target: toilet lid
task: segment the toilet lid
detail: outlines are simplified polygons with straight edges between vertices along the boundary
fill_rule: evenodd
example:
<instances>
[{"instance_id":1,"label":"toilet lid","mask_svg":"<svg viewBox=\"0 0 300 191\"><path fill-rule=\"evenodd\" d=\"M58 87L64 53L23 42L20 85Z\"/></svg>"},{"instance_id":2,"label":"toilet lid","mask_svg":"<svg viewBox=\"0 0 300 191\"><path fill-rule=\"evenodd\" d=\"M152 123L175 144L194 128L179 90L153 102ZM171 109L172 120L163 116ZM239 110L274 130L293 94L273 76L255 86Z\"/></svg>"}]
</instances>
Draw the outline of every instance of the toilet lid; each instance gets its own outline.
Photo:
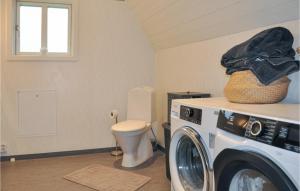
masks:
<instances>
[{"instance_id":1,"label":"toilet lid","mask_svg":"<svg viewBox=\"0 0 300 191\"><path fill-rule=\"evenodd\" d=\"M124 121L116 124L112 126L112 130L114 131L123 132L136 131L144 129L146 127L146 123L145 121L135 120L126 120L128 121Z\"/></svg>"}]
</instances>

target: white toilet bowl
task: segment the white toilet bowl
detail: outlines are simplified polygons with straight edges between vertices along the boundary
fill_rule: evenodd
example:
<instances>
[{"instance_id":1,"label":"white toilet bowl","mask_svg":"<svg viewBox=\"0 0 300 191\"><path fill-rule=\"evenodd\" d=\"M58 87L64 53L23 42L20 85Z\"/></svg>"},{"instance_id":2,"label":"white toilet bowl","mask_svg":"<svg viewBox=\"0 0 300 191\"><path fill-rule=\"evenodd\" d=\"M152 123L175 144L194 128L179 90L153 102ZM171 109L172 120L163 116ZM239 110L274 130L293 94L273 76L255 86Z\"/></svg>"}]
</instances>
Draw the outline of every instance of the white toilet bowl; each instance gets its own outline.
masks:
<instances>
[{"instance_id":1,"label":"white toilet bowl","mask_svg":"<svg viewBox=\"0 0 300 191\"><path fill-rule=\"evenodd\" d=\"M153 156L153 152L151 143L150 139L148 135L148 131L151 127L151 123L153 122L153 116L154 106L153 108L154 100L154 90L149 87L139 87L133 89L129 91L128 95L127 116L127 120L119 123L112 126L112 131L116 138L119 144L123 151L123 157L122 166L127 167L134 167L144 162Z\"/></svg>"},{"instance_id":2,"label":"white toilet bowl","mask_svg":"<svg viewBox=\"0 0 300 191\"><path fill-rule=\"evenodd\" d=\"M148 131L150 128L150 124L147 125L145 121L137 120L128 120L119 123L112 126L112 131L116 138L123 151L123 155L122 166L125 167L133 167L137 166L141 164L153 156L153 151L150 139L148 135Z\"/></svg>"}]
</instances>

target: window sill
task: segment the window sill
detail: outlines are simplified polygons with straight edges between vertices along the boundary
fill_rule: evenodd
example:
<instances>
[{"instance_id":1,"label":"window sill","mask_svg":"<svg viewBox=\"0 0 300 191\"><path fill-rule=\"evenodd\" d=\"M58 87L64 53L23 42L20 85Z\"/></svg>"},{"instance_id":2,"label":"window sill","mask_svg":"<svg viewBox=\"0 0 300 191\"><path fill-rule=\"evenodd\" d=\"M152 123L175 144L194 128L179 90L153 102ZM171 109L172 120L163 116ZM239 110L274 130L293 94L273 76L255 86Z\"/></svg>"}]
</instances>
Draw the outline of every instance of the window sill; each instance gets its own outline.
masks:
<instances>
[{"instance_id":1,"label":"window sill","mask_svg":"<svg viewBox=\"0 0 300 191\"><path fill-rule=\"evenodd\" d=\"M29 56L23 55L13 55L15 56L10 56L6 59L9 61L51 61L49 62L62 61L73 62L78 61L78 57L76 56L37 56L27 55Z\"/></svg>"}]
</instances>

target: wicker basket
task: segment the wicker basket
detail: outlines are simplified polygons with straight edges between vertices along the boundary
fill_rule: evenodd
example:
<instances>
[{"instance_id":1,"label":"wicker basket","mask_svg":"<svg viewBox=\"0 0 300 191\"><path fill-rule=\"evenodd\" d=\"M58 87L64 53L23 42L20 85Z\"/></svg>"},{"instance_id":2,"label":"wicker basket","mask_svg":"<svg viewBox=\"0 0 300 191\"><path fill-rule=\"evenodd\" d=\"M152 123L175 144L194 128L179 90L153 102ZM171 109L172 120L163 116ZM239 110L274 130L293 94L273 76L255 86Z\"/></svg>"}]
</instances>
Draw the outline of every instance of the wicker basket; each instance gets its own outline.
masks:
<instances>
[{"instance_id":1,"label":"wicker basket","mask_svg":"<svg viewBox=\"0 0 300 191\"><path fill-rule=\"evenodd\" d=\"M290 81L288 77L283 77L277 80L266 86L259 82L255 75L251 71L247 70L233 73L230 78L224 90L225 97L231 102L240 103L254 103L267 104L279 102L285 98L287 94Z\"/></svg>"}]
</instances>

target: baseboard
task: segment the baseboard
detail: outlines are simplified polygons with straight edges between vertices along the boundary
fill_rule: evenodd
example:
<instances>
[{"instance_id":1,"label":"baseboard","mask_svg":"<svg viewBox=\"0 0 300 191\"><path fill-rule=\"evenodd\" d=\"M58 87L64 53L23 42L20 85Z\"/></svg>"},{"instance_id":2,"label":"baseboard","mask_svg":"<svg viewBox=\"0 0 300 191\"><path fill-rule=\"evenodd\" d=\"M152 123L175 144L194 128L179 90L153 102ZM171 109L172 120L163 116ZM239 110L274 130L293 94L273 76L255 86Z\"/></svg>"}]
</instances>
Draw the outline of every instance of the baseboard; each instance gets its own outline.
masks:
<instances>
[{"instance_id":1,"label":"baseboard","mask_svg":"<svg viewBox=\"0 0 300 191\"><path fill-rule=\"evenodd\" d=\"M57 157L70 156L77 155L90 154L103 153L110 152L116 149L114 148L116 147L109 147L107 148L103 148L91 149L81 150L63 151L58 152L42 153L33 154L15 155L5 156L1 156L1 161L8 161L12 158L15 158L15 160L25 160L43 158ZM164 153L165 153L165 147L164 149L161 145L157 144L156 148L160 151Z\"/></svg>"},{"instance_id":2,"label":"baseboard","mask_svg":"<svg viewBox=\"0 0 300 191\"><path fill-rule=\"evenodd\" d=\"M114 147L109 147L107 148L103 148L91 149L81 150L63 151L58 152L42 153L33 154L15 155L5 156L1 156L1 161L8 161L12 158L14 158L17 160L24 160L33 159L44 158L57 157L70 156L77 155L90 154L101 153L110 152L116 148Z\"/></svg>"}]
</instances>

